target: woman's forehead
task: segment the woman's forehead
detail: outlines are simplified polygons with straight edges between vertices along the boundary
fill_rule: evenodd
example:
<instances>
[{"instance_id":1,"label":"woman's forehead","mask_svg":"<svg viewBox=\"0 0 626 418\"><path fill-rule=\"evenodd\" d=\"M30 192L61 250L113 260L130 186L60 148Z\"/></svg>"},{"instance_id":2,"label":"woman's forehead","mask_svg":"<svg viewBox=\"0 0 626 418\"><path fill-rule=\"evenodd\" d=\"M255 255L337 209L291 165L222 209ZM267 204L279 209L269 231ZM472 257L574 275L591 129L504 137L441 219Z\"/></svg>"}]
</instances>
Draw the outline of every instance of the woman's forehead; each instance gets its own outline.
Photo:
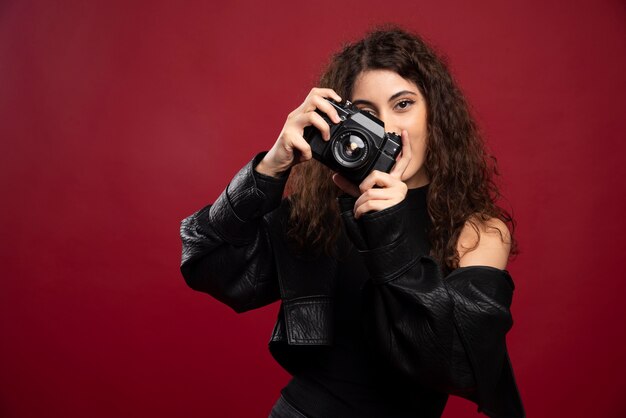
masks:
<instances>
[{"instance_id":1,"label":"woman's forehead","mask_svg":"<svg viewBox=\"0 0 626 418\"><path fill-rule=\"evenodd\" d=\"M355 81L352 94L353 100L386 101L391 97L399 92L404 91L412 92L419 95L419 90L414 82L404 78L394 71L376 69L378 70L368 70L363 72L358 75Z\"/></svg>"}]
</instances>

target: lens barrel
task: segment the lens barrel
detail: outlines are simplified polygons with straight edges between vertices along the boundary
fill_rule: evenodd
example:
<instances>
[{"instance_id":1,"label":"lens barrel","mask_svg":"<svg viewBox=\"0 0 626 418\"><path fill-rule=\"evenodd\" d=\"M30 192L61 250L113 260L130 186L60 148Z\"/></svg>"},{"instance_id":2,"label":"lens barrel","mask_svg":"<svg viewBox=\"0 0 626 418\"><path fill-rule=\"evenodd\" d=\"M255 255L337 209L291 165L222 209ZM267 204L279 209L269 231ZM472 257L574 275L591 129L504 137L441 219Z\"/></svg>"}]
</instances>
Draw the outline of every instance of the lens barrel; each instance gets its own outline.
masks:
<instances>
[{"instance_id":1,"label":"lens barrel","mask_svg":"<svg viewBox=\"0 0 626 418\"><path fill-rule=\"evenodd\" d=\"M357 168L366 161L369 151L369 144L367 138L364 138L364 135L355 131L347 131L342 134L336 139L332 145L334 159L342 166L351 169Z\"/></svg>"}]
</instances>

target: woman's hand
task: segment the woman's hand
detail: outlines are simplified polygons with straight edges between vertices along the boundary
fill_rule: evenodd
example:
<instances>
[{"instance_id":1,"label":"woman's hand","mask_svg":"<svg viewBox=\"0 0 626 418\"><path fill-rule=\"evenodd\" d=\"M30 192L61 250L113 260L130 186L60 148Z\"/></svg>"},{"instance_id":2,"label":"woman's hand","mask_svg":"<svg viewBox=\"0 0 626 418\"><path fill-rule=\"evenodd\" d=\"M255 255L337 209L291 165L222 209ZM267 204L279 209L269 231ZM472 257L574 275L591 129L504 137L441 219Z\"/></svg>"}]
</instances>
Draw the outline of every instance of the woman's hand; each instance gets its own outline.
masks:
<instances>
[{"instance_id":1,"label":"woman's hand","mask_svg":"<svg viewBox=\"0 0 626 418\"><path fill-rule=\"evenodd\" d=\"M334 90L325 88L313 88L301 105L289 114L280 135L274 145L255 169L260 173L276 177L294 165L312 158L311 148L303 136L305 126L313 126L322 132L322 138L327 141L330 137L330 125L315 111L318 109L326 114L334 123L339 123L340 119L336 109L324 98L330 98L340 103L341 98Z\"/></svg>"},{"instance_id":2,"label":"woman's hand","mask_svg":"<svg viewBox=\"0 0 626 418\"><path fill-rule=\"evenodd\" d=\"M401 134L402 142L402 151L392 170L389 174L376 170L369 174L358 187L340 175L335 173L332 178L336 185L346 193L358 198L355 203L354 208L354 215L357 219L365 213L372 211L379 211L387 208L399 203L406 198L407 190L407 186L401 179L411 159L411 148L407 130L403 130Z\"/></svg>"}]
</instances>

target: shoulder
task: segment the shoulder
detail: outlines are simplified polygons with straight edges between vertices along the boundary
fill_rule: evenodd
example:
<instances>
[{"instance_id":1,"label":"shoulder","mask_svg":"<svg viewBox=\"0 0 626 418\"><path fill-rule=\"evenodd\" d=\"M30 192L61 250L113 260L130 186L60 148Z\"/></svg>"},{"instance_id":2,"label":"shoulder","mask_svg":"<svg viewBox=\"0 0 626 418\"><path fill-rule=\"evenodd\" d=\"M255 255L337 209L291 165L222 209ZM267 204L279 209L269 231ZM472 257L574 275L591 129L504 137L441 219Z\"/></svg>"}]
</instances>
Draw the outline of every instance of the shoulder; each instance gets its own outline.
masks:
<instances>
[{"instance_id":1,"label":"shoulder","mask_svg":"<svg viewBox=\"0 0 626 418\"><path fill-rule=\"evenodd\" d=\"M483 220L477 217L473 217L467 221L462 229L458 239L456 248L459 255L459 267L464 267L478 265L496 267L494 268L505 269L506 267L511 247L511 234L505 223L501 219L493 218Z\"/></svg>"}]
</instances>

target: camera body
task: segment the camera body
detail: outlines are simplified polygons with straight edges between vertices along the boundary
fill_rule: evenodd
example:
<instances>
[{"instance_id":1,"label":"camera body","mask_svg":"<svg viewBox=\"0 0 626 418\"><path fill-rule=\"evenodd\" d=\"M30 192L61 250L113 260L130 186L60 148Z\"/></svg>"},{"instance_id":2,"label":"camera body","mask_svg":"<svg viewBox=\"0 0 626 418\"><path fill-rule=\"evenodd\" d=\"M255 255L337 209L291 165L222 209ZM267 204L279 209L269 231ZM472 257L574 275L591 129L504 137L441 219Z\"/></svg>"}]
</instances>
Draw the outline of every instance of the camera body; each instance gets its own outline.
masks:
<instances>
[{"instance_id":1,"label":"camera body","mask_svg":"<svg viewBox=\"0 0 626 418\"><path fill-rule=\"evenodd\" d=\"M321 132L313 126L309 126L304 129L304 137L311 147L313 157L355 184L360 184L367 175L374 170L390 172L401 150L401 138L397 134L385 132L383 122L369 113L361 111L349 101L339 103L326 99L335 107L341 119L340 123L334 124L326 114L320 111L316 110L330 126L330 141L324 141Z\"/></svg>"}]
</instances>

